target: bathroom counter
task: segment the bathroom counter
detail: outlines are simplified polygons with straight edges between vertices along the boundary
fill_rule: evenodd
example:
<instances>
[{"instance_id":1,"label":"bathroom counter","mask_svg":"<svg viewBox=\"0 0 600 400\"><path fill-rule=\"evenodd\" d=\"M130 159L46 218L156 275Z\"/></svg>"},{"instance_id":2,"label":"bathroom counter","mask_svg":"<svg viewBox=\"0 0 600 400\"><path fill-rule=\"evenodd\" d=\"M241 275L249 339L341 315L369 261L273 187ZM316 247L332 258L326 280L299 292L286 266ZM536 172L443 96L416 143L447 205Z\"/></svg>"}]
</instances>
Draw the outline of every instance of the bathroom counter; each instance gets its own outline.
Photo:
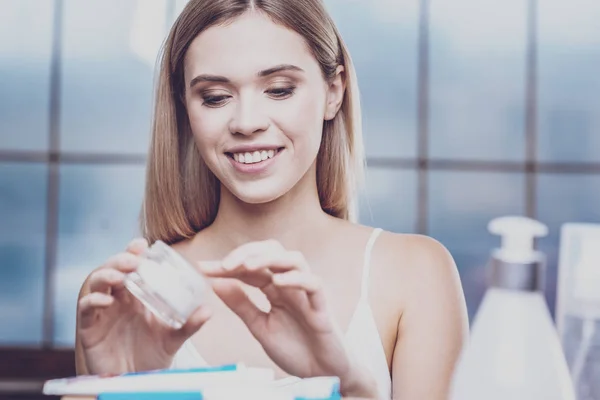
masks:
<instances>
[{"instance_id":1,"label":"bathroom counter","mask_svg":"<svg viewBox=\"0 0 600 400\"><path fill-rule=\"evenodd\" d=\"M93 397L78 397L64 396L66 397L62 397L61 400L95 400L95 398ZM369 399L365 398L361 398L351 397L353 398L347 397L345 397L341 399L344 400L371 400ZM211 399L206 399L209 400Z\"/></svg>"}]
</instances>

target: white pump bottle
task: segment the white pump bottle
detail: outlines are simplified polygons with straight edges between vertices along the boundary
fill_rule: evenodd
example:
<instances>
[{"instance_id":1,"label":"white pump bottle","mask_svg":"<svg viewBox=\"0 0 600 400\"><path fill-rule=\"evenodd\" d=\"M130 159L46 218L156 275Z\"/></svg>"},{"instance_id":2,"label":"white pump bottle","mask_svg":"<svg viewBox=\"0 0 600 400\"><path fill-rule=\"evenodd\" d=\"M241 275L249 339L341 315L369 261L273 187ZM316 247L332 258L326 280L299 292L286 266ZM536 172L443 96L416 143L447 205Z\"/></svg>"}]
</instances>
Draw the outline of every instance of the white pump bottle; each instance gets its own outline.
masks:
<instances>
[{"instance_id":1,"label":"white pump bottle","mask_svg":"<svg viewBox=\"0 0 600 400\"><path fill-rule=\"evenodd\" d=\"M571 375L576 392L578 400L587 400L600 399L600 354L598 350L600 342L600 224L586 223L565 223L561 230L561 243L558 280L559 280L557 302L557 326L565 354L570 367Z\"/></svg>"},{"instance_id":2,"label":"white pump bottle","mask_svg":"<svg viewBox=\"0 0 600 400\"><path fill-rule=\"evenodd\" d=\"M569 372L557 333L543 295L545 264L545 255L534 249L534 240L547 234L548 228L540 222L524 217L515 216L498 218L491 221L488 227L489 231L502 237L502 247L493 251L489 265L490 285L472 324L470 342L466 347L456 367L451 394L451 400L576 400Z\"/></svg>"}]
</instances>

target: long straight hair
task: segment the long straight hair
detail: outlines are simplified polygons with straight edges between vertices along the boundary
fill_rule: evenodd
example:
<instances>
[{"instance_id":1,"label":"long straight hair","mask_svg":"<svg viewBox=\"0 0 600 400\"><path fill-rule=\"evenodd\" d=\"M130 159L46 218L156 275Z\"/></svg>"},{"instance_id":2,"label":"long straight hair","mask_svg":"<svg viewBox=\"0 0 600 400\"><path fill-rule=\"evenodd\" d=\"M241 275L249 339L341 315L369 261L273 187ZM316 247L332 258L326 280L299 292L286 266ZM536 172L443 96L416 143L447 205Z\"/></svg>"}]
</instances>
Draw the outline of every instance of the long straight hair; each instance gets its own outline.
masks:
<instances>
[{"instance_id":1,"label":"long straight hair","mask_svg":"<svg viewBox=\"0 0 600 400\"><path fill-rule=\"evenodd\" d=\"M332 216L352 220L356 218L356 192L362 179L364 166L359 97L355 71L347 48L334 24L320 0L190 0L174 24L162 49L158 74L151 142L146 173L146 185L141 217L142 234L152 243L156 240L172 243L191 237L214 221L217 213L220 196L220 183L202 159L193 138L185 105L184 58L191 42L202 32L211 26L228 23L249 10L265 13L274 22L294 31L302 36L319 64L325 81L331 82L339 65L344 66L346 90L340 110L332 120L324 121L321 145L317 157L317 184L320 203L323 210Z\"/></svg>"}]
</instances>

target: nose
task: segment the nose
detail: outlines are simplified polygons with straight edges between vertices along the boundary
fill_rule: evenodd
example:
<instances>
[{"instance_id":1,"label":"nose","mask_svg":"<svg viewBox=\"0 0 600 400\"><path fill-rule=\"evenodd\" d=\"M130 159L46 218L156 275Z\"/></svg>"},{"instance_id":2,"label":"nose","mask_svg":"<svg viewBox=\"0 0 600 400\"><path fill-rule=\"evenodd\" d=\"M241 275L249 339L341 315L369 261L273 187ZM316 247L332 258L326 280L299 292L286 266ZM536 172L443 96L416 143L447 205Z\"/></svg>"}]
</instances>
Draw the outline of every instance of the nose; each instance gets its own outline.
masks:
<instances>
[{"instance_id":1,"label":"nose","mask_svg":"<svg viewBox=\"0 0 600 400\"><path fill-rule=\"evenodd\" d=\"M229 125L230 132L233 134L250 135L267 130L269 126L269 118L261 111L258 100L254 99L246 99L238 101L236 108Z\"/></svg>"}]
</instances>

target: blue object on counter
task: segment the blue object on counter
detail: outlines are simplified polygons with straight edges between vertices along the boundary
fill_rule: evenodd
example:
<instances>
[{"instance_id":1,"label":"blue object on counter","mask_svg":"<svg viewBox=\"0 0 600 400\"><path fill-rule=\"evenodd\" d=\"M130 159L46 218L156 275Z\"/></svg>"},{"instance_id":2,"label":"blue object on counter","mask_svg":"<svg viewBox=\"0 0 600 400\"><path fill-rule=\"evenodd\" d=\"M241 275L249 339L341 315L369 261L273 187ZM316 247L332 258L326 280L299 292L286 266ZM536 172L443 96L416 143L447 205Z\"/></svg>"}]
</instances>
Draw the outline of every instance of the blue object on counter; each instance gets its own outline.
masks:
<instances>
[{"instance_id":1,"label":"blue object on counter","mask_svg":"<svg viewBox=\"0 0 600 400\"><path fill-rule=\"evenodd\" d=\"M100 394L97 398L97 400L203 400L202 393L198 392L125 392L121 393L106 393ZM318 399L314 398L296 397L295 400L341 400L339 393L331 395L331 397Z\"/></svg>"},{"instance_id":2,"label":"blue object on counter","mask_svg":"<svg viewBox=\"0 0 600 400\"><path fill-rule=\"evenodd\" d=\"M97 400L168 400L203 400L203 395L199 392L124 392L120 393L117 392L113 393L103 393L98 395Z\"/></svg>"},{"instance_id":3,"label":"blue object on counter","mask_svg":"<svg viewBox=\"0 0 600 400\"><path fill-rule=\"evenodd\" d=\"M337 383L333 385L331 394L327 397L323 398L319 397L313 397L297 396L293 399L296 400L341 400L340 386L339 383Z\"/></svg>"},{"instance_id":4,"label":"blue object on counter","mask_svg":"<svg viewBox=\"0 0 600 400\"><path fill-rule=\"evenodd\" d=\"M235 371L239 369L238 364L227 364L222 366L212 367L202 367L186 369L165 369L144 371L127 373L122 374L121 376L133 376L137 375L158 374L166 374L189 373L198 373L221 372L226 372Z\"/></svg>"}]
</instances>

